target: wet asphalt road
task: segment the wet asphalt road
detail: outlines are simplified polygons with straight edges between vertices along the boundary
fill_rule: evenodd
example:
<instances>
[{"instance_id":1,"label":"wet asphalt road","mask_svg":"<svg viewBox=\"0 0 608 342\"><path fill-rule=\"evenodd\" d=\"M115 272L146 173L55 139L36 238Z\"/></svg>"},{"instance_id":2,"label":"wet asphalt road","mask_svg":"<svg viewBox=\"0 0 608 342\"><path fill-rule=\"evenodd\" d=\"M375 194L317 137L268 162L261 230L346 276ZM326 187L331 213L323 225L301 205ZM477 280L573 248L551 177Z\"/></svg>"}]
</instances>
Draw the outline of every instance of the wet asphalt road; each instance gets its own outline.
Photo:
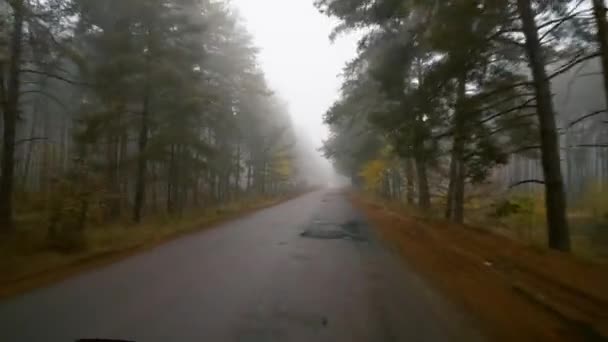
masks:
<instances>
[{"instance_id":1,"label":"wet asphalt road","mask_svg":"<svg viewBox=\"0 0 608 342\"><path fill-rule=\"evenodd\" d=\"M395 256L375 242L364 221L338 192L327 190L312 193L210 230L179 239L148 252L8 301L0 302L0 341L73 341L79 338L107 338L154 342L179 341L315 341L471 341L480 339L467 317L444 300Z\"/></svg>"}]
</instances>

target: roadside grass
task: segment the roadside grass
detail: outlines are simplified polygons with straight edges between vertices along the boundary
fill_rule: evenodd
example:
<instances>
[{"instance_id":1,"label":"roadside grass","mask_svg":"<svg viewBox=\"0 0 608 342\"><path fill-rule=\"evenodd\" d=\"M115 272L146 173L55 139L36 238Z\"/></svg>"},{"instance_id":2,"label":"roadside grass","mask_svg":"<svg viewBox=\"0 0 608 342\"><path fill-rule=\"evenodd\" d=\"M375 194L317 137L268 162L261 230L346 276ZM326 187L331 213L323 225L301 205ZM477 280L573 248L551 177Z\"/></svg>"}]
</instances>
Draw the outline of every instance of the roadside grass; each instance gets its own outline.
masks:
<instances>
[{"instance_id":1,"label":"roadside grass","mask_svg":"<svg viewBox=\"0 0 608 342\"><path fill-rule=\"evenodd\" d=\"M84 233L84 246L79 250L68 253L60 252L50 247L45 223L46 215L36 214L18 215L18 229L15 233L0 239L0 299L14 295L61 280L88 269L110 263L151 248L178 237L213 227L219 224L296 197L296 195L273 198L259 197L246 199L228 204L204 209L192 209L174 217L163 215L151 216L138 225L134 225L125 220L105 225L88 226Z\"/></svg>"},{"instance_id":2,"label":"roadside grass","mask_svg":"<svg viewBox=\"0 0 608 342\"><path fill-rule=\"evenodd\" d=\"M540 251L546 250L548 243L546 223L546 213L544 203L544 193L513 193L508 196L484 193L471 195L465 203L465 225L477 229L485 230L495 234L503 236ZM576 257L589 262L608 264L608 190L600 187L591 187L581 197L578 201L572 202L568 214L571 237L572 252ZM395 212L407 213L408 217L429 223L442 224L447 222L444 216L445 203L439 202L433 202L433 209L426 211L421 210L415 206L408 205L402 201L386 200L369 193L356 194L373 205L380 206ZM496 215L498 208L503 202L518 208L504 215Z\"/></svg>"}]
</instances>

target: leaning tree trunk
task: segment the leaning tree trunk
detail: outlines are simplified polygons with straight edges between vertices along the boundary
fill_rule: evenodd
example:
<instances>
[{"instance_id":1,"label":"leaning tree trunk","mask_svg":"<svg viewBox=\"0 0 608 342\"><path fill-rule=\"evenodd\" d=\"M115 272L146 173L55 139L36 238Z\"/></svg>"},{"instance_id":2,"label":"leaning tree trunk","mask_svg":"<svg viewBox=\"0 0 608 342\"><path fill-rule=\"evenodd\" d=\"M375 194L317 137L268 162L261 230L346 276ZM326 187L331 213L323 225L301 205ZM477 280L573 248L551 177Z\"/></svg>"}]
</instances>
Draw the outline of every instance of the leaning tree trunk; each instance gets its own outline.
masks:
<instances>
[{"instance_id":1,"label":"leaning tree trunk","mask_svg":"<svg viewBox=\"0 0 608 342\"><path fill-rule=\"evenodd\" d=\"M561 168L558 137L555 120L555 112L553 106L550 84L545 68L545 59L543 55L534 14L530 0L518 0L518 9L523 25L523 32L526 40L525 47L533 77L533 82L537 99L537 112L540 128L540 138L542 157L542 163L545 181L545 193L547 213L549 246L554 249L565 251L570 251L570 238L567 217L567 206Z\"/></svg>"},{"instance_id":2,"label":"leaning tree trunk","mask_svg":"<svg viewBox=\"0 0 608 342\"><path fill-rule=\"evenodd\" d=\"M9 66L7 98L2 100L5 102L3 119L4 117L3 126L4 130L1 168L0 191L0 230L9 231L13 229L13 201L15 158L16 128L18 116L20 91L20 67L22 54L24 11L24 0L17 0L12 2L14 17Z\"/></svg>"},{"instance_id":3,"label":"leaning tree trunk","mask_svg":"<svg viewBox=\"0 0 608 342\"><path fill-rule=\"evenodd\" d=\"M604 92L605 106L608 106L608 27L608 23L606 17L606 8L604 0L592 0L593 4L593 11L597 27L597 39L601 54L601 60L603 71L602 73L604 86Z\"/></svg>"}]
</instances>

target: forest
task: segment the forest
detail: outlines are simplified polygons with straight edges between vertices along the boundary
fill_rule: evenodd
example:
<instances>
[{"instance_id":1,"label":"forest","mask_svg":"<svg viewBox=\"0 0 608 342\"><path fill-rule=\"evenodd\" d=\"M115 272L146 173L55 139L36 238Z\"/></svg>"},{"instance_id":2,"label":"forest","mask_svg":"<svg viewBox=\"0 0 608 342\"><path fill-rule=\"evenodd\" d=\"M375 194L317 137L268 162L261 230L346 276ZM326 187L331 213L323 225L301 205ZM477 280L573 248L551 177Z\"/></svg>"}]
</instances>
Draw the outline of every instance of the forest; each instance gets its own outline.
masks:
<instances>
[{"instance_id":1,"label":"forest","mask_svg":"<svg viewBox=\"0 0 608 342\"><path fill-rule=\"evenodd\" d=\"M285 102L270 88L258 61L258 51L238 14L228 2L207 0L1 0L0 5L0 109L1 115L0 240L13 241L9 237L35 235L60 250L81 249L89 229L119 222L127 227L136 226L148 218L177 217L190 211L229 205L241 201L285 196L307 187L303 164L313 150L299 142Z\"/></svg>"},{"instance_id":2,"label":"forest","mask_svg":"<svg viewBox=\"0 0 608 342\"><path fill-rule=\"evenodd\" d=\"M324 152L340 172L350 177L353 183L382 198L403 203L427 216L499 230L506 230L508 234L561 251L588 249L591 243L606 253L608 221L608 117L606 106L608 95L608 35L604 0L533 1L529 0L463 0L447 1L385 0L316 0L318 10L337 21L333 35L360 34L357 56L345 66L341 96L326 113L325 121L331 128L331 134L325 143Z\"/></svg>"}]
</instances>

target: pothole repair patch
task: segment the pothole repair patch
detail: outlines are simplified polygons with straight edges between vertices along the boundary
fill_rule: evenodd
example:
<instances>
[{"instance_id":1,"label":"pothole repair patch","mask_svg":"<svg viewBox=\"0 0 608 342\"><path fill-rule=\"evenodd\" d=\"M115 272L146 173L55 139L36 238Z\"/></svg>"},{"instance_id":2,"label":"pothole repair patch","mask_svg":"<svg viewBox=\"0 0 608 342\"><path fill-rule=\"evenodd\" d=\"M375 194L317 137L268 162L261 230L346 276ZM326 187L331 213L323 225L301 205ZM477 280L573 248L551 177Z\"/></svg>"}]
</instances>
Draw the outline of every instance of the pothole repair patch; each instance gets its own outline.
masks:
<instances>
[{"instance_id":1,"label":"pothole repair patch","mask_svg":"<svg viewBox=\"0 0 608 342\"><path fill-rule=\"evenodd\" d=\"M303 237L318 239L334 240L339 239L359 241L368 241L361 233L360 223L355 221L350 221L340 224L321 221L314 221L305 231L300 234Z\"/></svg>"}]
</instances>

